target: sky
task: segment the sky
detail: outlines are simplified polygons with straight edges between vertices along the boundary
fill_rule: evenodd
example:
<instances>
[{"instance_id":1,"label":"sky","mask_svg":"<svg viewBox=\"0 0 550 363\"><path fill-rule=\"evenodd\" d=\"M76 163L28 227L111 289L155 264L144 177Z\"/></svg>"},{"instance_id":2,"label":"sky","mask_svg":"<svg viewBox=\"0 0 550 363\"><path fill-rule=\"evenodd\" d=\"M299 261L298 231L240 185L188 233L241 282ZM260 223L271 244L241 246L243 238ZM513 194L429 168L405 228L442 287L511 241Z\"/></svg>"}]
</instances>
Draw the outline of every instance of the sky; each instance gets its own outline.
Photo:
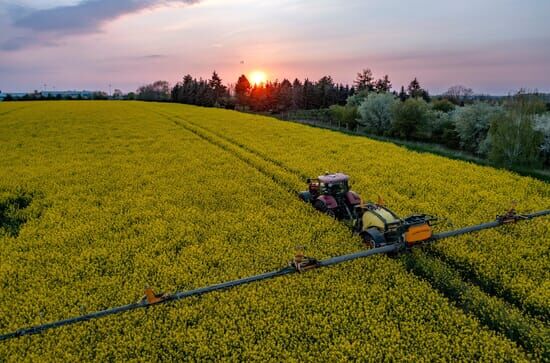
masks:
<instances>
[{"instance_id":1,"label":"sky","mask_svg":"<svg viewBox=\"0 0 550 363\"><path fill-rule=\"evenodd\" d=\"M208 78L215 69L226 83L235 83L239 75L262 69L270 79L317 79L330 74L336 82L351 84L360 69L371 68L376 78L388 74L396 90L416 77L432 94L442 93L451 85L460 84L472 88L476 93L507 94L522 88L550 93L550 0L472 0L452 1L430 0L403 1L391 0L108 0L0 0L0 89L4 92L22 92L36 90L106 90L118 88L126 92L156 80L166 80L173 84L181 80L185 74Z\"/></svg>"}]
</instances>

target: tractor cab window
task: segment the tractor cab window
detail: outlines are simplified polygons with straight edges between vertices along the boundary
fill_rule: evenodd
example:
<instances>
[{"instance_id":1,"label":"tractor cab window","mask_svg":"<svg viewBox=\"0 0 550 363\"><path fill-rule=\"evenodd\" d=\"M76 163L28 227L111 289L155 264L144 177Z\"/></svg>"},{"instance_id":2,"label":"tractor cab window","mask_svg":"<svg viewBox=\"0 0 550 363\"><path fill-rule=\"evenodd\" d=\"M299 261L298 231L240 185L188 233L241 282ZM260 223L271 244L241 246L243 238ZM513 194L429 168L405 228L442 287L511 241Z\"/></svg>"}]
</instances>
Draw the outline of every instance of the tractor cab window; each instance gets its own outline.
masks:
<instances>
[{"instance_id":1,"label":"tractor cab window","mask_svg":"<svg viewBox=\"0 0 550 363\"><path fill-rule=\"evenodd\" d=\"M344 193L348 191L348 189L347 182L343 182L339 183L331 183L329 184L325 183L321 183L320 185L321 191L323 194L327 194L332 195Z\"/></svg>"},{"instance_id":2,"label":"tractor cab window","mask_svg":"<svg viewBox=\"0 0 550 363\"><path fill-rule=\"evenodd\" d=\"M344 193L348 191L347 182L340 182L342 183L333 184L333 193L338 194Z\"/></svg>"}]
</instances>

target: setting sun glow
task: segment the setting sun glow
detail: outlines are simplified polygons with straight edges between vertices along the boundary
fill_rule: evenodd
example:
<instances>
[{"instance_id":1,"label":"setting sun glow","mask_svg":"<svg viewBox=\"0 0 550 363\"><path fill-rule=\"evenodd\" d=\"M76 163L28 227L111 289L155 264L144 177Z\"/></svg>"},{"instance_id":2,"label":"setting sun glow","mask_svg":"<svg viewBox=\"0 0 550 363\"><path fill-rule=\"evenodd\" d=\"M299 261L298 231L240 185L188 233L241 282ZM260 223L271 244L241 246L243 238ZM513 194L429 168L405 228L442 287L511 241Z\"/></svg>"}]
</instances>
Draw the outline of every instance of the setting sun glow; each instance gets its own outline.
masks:
<instances>
[{"instance_id":1,"label":"setting sun glow","mask_svg":"<svg viewBox=\"0 0 550 363\"><path fill-rule=\"evenodd\" d=\"M255 84L259 85L261 84L265 84L267 80L267 76L265 72L258 70L250 73L250 81L253 85Z\"/></svg>"}]
</instances>

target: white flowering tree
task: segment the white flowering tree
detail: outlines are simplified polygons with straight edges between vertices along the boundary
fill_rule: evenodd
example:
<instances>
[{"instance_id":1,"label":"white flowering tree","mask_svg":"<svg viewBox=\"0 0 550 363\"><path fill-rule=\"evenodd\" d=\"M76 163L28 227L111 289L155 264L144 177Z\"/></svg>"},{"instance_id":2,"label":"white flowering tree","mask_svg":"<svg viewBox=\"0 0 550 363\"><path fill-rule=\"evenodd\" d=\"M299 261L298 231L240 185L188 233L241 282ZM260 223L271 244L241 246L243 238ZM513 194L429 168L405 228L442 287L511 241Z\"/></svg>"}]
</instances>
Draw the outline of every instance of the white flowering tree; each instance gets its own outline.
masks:
<instances>
[{"instance_id":1,"label":"white flowering tree","mask_svg":"<svg viewBox=\"0 0 550 363\"><path fill-rule=\"evenodd\" d=\"M360 117L359 123L369 132L381 135L390 130L392 126L391 122L393 116L392 112L396 99L391 93L371 93L359 106L358 110Z\"/></svg>"},{"instance_id":2,"label":"white flowering tree","mask_svg":"<svg viewBox=\"0 0 550 363\"><path fill-rule=\"evenodd\" d=\"M550 113L546 113L542 114L534 116L534 129L542 133L544 137L543 142L540 146L541 151L546 160L546 162L550 162Z\"/></svg>"},{"instance_id":3,"label":"white flowering tree","mask_svg":"<svg viewBox=\"0 0 550 363\"><path fill-rule=\"evenodd\" d=\"M455 123L458 134L460 138L460 144L465 150L479 153L483 153L480 146L483 145L487 137L491 123L494 118L503 115L502 109L499 107L480 102L456 109L453 114L453 120Z\"/></svg>"}]
</instances>

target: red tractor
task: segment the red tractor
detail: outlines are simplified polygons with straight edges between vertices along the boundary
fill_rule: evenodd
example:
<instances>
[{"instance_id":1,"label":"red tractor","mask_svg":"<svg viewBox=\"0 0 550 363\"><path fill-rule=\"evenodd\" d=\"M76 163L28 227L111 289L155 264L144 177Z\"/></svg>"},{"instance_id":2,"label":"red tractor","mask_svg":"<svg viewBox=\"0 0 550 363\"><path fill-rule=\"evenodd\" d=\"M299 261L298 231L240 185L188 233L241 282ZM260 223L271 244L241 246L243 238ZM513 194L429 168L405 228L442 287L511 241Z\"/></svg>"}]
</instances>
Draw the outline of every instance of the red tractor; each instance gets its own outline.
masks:
<instances>
[{"instance_id":1,"label":"red tractor","mask_svg":"<svg viewBox=\"0 0 550 363\"><path fill-rule=\"evenodd\" d=\"M361 199L359 195L349 189L349 176L342 173L335 173L331 174L327 173L314 179L307 179L308 191L299 192L299 197L304 201L312 204L318 210L340 220L354 220L356 217L356 206L361 205Z\"/></svg>"}]
</instances>

